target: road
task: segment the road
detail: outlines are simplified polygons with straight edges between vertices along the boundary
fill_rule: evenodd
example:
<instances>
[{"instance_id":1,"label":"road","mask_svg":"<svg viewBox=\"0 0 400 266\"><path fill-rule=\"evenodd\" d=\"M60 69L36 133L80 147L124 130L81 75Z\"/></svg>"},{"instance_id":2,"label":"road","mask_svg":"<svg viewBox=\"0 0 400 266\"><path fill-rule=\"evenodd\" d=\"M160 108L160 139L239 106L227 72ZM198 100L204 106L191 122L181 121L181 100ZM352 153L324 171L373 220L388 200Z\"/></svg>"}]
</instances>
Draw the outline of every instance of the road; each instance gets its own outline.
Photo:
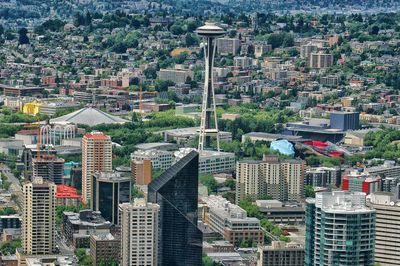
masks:
<instances>
[{"instance_id":1,"label":"road","mask_svg":"<svg viewBox=\"0 0 400 266\"><path fill-rule=\"evenodd\" d=\"M7 177L9 182L11 182L11 184L9 190L11 193L17 196L17 199L15 200L17 204L21 209L22 205L21 206L23 196L22 192L22 188L20 182L13 174L9 168L9 167L3 164L0 164L0 171Z\"/></svg>"},{"instance_id":2,"label":"road","mask_svg":"<svg viewBox=\"0 0 400 266\"><path fill-rule=\"evenodd\" d=\"M66 244L68 243L68 242L63 235L63 234L58 231L56 231L56 243L58 247L59 251L60 254L65 255L74 255L74 249Z\"/></svg>"}]
</instances>

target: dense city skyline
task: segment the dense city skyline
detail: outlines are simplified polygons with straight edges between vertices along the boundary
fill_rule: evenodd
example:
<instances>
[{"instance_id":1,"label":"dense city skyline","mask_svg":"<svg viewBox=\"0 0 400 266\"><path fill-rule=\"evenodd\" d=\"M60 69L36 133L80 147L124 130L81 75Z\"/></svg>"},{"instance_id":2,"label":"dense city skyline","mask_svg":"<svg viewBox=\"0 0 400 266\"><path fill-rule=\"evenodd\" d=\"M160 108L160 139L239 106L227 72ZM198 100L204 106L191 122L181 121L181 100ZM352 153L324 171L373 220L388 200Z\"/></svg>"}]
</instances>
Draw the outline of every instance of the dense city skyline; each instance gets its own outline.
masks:
<instances>
[{"instance_id":1,"label":"dense city skyline","mask_svg":"<svg viewBox=\"0 0 400 266\"><path fill-rule=\"evenodd\" d=\"M336 266L357 265L378 266L397 265L400 230L397 224L400 219L400 1L324 1L202 0L189 2L185 0L117 0L52 1L22 0L0 2L0 265L169 266Z\"/></svg>"}]
</instances>

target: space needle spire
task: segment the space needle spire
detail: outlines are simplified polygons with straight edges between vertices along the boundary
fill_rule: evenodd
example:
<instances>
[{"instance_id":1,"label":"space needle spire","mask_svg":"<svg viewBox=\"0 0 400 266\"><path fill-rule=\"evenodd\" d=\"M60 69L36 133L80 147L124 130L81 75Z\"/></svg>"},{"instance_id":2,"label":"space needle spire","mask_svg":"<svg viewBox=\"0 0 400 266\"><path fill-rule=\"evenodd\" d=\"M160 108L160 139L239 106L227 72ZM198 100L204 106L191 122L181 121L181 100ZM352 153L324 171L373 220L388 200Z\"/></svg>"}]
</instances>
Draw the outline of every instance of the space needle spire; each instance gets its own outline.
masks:
<instances>
[{"instance_id":1,"label":"space needle spire","mask_svg":"<svg viewBox=\"0 0 400 266\"><path fill-rule=\"evenodd\" d=\"M217 150L220 151L219 140L219 135L215 99L215 94L213 80L213 75L214 57L216 49L216 38L223 36L226 33L223 29L211 22L206 22L204 26L197 28L195 32L205 40L204 46L203 44L205 60L205 78L203 96L201 115L201 119L198 150L200 151L211 148L211 137L216 137L217 141Z\"/></svg>"}]
</instances>

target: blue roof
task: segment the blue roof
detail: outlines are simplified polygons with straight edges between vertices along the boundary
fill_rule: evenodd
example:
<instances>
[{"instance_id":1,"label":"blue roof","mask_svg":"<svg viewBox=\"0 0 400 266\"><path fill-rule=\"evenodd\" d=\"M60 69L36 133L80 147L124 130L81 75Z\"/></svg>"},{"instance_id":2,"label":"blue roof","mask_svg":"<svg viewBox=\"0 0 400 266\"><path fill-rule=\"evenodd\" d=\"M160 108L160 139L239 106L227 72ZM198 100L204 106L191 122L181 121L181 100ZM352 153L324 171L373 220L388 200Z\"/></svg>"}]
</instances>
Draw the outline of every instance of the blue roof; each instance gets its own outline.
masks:
<instances>
[{"instance_id":1,"label":"blue roof","mask_svg":"<svg viewBox=\"0 0 400 266\"><path fill-rule=\"evenodd\" d=\"M284 139L282 140L271 141L270 149L273 150L277 151L283 155L294 156L295 153L293 144L288 141L289 140Z\"/></svg>"}]
</instances>

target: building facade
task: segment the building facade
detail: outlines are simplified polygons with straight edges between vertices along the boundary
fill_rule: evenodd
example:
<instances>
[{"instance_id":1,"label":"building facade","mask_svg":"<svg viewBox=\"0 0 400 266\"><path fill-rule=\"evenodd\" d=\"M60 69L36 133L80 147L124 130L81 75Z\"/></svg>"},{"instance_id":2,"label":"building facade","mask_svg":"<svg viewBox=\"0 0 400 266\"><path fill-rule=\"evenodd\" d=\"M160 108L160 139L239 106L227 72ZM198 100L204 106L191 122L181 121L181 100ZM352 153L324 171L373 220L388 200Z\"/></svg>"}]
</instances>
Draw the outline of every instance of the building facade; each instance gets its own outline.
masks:
<instances>
[{"instance_id":1,"label":"building facade","mask_svg":"<svg viewBox=\"0 0 400 266\"><path fill-rule=\"evenodd\" d=\"M105 263L103 264L109 265L114 262L119 264L121 255L121 244L120 239L115 237L110 233L106 234L92 234L90 237L90 254L92 261L94 265L100 265L100 263Z\"/></svg>"},{"instance_id":2,"label":"building facade","mask_svg":"<svg viewBox=\"0 0 400 266\"><path fill-rule=\"evenodd\" d=\"M400 228L399 226L400 222L400 201L397 200L392 193L382 192L372 193L369 200L368 205L376 210L376 228L375 251L375 262L381 264L379 265L392 266L399 265Z\"/></svg>"},{"instance_id":3,"label":"building facade","mask_svg":"<svg viewBox=\"0 0 400 266\"><path fill-rule=\"evenodd\" d=\"M333 65L333 55L331 54L325 54L320 52L318 53L311 53L310 56L310 68L317 68L315 69L327 68Z\"/></svg>"},{"instance_id":4,"label":"building facade","mask_svg":"<svg viewBox=\"0 0 400 266\"><path fill-rule=\"evenodd\" d=\"M304 185L309 185L315 187L339 187L341 183L341 170L338 168L322 167L319 167L315 168L311 168L306 170L305 179Z\"/></svg>"},{"instance_id":5,"label":"building facade","mask_svg":"<svg viewBox=\"0 0 400 266\"><path fill-rule=\"evenodd\" d=\"M211 196L202 198L202 200L208 207L202 209L206 211L203 214L203 222L209 225L211 229L224 237L224 239L237 246L239 246L240 242L244 240L252 240L259 244L264 244L264 234L261 228L259 219L252 217L248 217L246 211L238 206L231 203L221 196L217 196L211 195Z\"/></svg>"},{"instance_id":6,"label":"building facade","mask_svg":"<svg viewBox=\"0 0 400 266\"><path fill-rule=\"evenodd\" d=\"M152 181L148 187L148 201L160 205L160 243L158 259L158 265L169 266L184 266L188 265L195 266L202 266L202 232L197 228L198 188L198 168L199 156L197 152L193 151L187 155L168 169L158 178Z\"/></svg>"},{"instance_id":7,"label":"building facade","mask_svg":"<svg viewBox=\"0 0 400 266\"><path fill-rule=\"evenodd\" d=\"M92 197L92 177L95 172L108 172L112 170L112 145L110 137L100 132L86 133L82 139L82 191L83 201L85 204L89 204Z\"/></svg>"},{"instance_id":8,"label":"building facade","mask_svg":"<svg viewBox=\"0 0 400 266\"><path fill-rule=\"evenodd\" d=\"M54 155L44 155L40 157L42 158L33 158L32 161L33 177L41 177L52 182L53 182L58 185L63 183L64 165L65 160L61 158L59 158Z\"/></svg>"},{"instance_id":9,"label":"building facade","mask_svg":"<svg viewBox=\"0 0 400 266\"><path fill-rule=\"evenodd\" d=\"M365 193L359 192L351 192L335 191L333 192L327 192L317 193L315 199L307 199L306 212L306 233L305 266L334 265L357 265L372 266L374 262L375 222L375 211L366 206L366 198Z\"/></svg>"},{"instance_id":10,"label":"building facade","mask_svg":"<svg viewBox=\"0 0 400 266\"><path fill-rule=\"evenodd\" d=\"M330 115L330 127L335 129L339 129L343 131L351 130L355 130L359 129L360 125L360 114L357 112L331 112Z\"/></svg>"},{"instance_id":11,"label":"building facade","mask_svg":"<svg viewBox=\"0 0 400 266\"><path fill-rule=\"evenodd\" d=\"M293 243L289 243L277 241L273 241L270 246L258 246L258 257L257 266L304 266L304 249L301 245Z\"/></svg>"},{"instance_id":12,"label":"building facade","mask_svg":"<svg viewBox=\"0 0 400 266\"><path fill-rule=\"evenodd\" d=\"M114 224L118 224L118 205L122 203L130 202L131 194L131 182L132 180L130 176L126 176L119 172L97 172L93 175L93 179L92 183L93 185L92 196L92 209L96 211L100 211L103 217L107 220Z\"/></svg>"},{"instance_id":13,"label":"building facade","mask_svg":"<svg viewBox=\"0 0 400 266\"><path fill-rule=\"evenodd\" d=\"M216 49L218 54L225 55L229 55L229 54L233 55L237 55L240 50L240 40L235 38L218 38L216 41Z\"/></svg>"},{"instance_id":14,"label":"building facade","mask_svg":"<svg viewBox=\"0 0 400 266\"><path fill-rule=\"evenodd\" d=\"M175 84L182 84L186 82L188 78L194 79L193 78L193 72L189 70L171 69L160 69L159 73L158 74L158 78L161 80L166 80L171 81Z\"/></svg>"},{"instance_id":15,"label":"building facade","mask_svg":"<svg viewBox=\"0 0 400 266\"><path fill-rule=\"evenodd\" d=\"M135 160L131 160L131 173L132 171L133 182L137 185L147 185L151 182L152 178L152 165L151 160L137 160L133 159Z\"/></svg>"},{"instance_id":16,"label":"building facade","mask_svg":"<svg viewBox=\"0 0 400 266\"><path fill-rule=\"evenodd\" d=\"M119 206L120 214L121 236L122 258L122 265L139 266L157 266L158 264L159 222L159 214L160 208L158 204L148 203L143 199L136 199L133 204L128 203L120 204Z\"/></svg>"},{"instance_id":17,"label":"building facade","mask_svg":"<svg viewBox=\"0 0 400 266\"><path fill-rule=\"evenodd\" d=\"M55 202L56 185L42 178L36 177L30 182L23 185L23 194L24 198L23 209L22 238L22 245L24 253L28 255L45 255L52 254L56 251L55 236L56 226L55 222L56 210L56 200Z\"/></svg>"},{"instance_id":18,"label":"building facade","mask_svg":"<svg viewBox=\"0 0 400 266\"><path fill-rule=\"evenodd\" d=\"M173 164L174 160L173 152L168 151L151 149L152 150L138 150L131 154L131 158L132 160L141 161L147 160L151 161L152 169L162 170L166 170L167 169Z\"/></svg>"},{"instance_id":19,"label":"building facade","mask_svg":"<svg viewBox=\"0 0 400 266\"><path fill-rule=\"evenodd\" d=\"M298 201L303 197L304 183L304 162L300 160L281 160L276 156L264 156L264 160L260 161L248 160L237 162L236 169L237 180L236 187L236 200L237 204L241 200L249 196L255 199L268 195L277 200L284 201Z\"/></svg>"}]
</instances>

